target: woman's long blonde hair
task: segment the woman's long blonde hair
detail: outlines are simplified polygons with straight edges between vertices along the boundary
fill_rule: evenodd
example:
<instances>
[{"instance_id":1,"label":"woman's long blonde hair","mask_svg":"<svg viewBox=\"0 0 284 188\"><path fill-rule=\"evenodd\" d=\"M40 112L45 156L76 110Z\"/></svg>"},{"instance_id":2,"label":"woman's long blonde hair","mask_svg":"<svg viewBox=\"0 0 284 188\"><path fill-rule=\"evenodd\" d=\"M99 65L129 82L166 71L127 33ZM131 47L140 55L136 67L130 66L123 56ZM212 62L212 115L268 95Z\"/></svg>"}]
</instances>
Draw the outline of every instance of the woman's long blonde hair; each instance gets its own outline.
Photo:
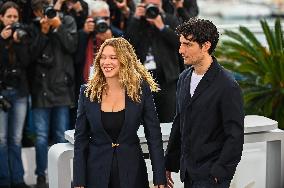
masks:
<instances>
[{"instance_id":1,"label":"woman's long blonde hair","mask_svg":"<svg viewBox=\"0 0 284 188\"><path fill-rule=\"evenodd\" d=\"M135 53L133 46L125 39L120 37L121 38L115 38L107 39L101 46L95 58L94 63L94 76L89 79L85 92L85 95L90 98L91 101L96 101L101 102L102 96L103 91L105 90L107 86L106 79L101 69L100 65L100 61L103 49L107 46L112 46L115 50L119 63L120 61L119 80L121 86L125 88L128 96L135 102L140 102L140 96L142 92L141 89L141 85L142 81L146 81L149 84L151 91L157 92L159 90L158 85L154 80L150 73L148 71L141 63L138 59Z\"/></svg>"}]
</instances>

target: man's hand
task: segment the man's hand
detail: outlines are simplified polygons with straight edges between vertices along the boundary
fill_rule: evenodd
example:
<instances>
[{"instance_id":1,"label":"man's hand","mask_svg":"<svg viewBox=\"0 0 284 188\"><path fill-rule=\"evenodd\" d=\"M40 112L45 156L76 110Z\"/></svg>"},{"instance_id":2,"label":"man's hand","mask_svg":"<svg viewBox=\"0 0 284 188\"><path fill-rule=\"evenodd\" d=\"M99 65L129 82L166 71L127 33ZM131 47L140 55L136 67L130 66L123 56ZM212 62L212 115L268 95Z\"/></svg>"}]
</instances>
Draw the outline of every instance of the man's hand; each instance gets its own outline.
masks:
<instances>
[{"instance_id":1,"label":"man's hand","mask_svg":"<svg viewBox=\"0 0 284 188\"><path fill-rule=\"evenodd\" d=\"M63 4L66 0L57 0L54 6L54 9L58 11L60 11Z\"/></svg>"},{"instance_id":2,"label":"man's hand","mask_svg":"<svg viewBox=\"0 0 284 188\"><path fill-rule=\"evenodd\" d=\"M145 19L151 24L156 26L159 30L163 29L164 27L165 26L163 21L161 15L159 15L155 18L152 19L150 18Z\"/></svg>"},{"instance_id":3,"label":"man's hand","mask_svg":"<svg viewBox=\"0 0 284 188\"><path fill-rule=\"evenodd\" d=\"M97 38L103 41L105 41L107 39L112 38L112 33L110 29L109 28L106 32L102 33L97 33L96 36Z\"/></svg>"},{"instance_id":4,"label":"man's hand","mask_svg":"<svg viewBox=\"0 0 284 188\"><path fill-rule=\"evenodd\" d=\"M50 29L50 25L47 18L44 18L40 20L41 30L42 33L47 34L48 33Z\"/></svg>"},{"instance_id":5,"label":"man's hand","mask_svg":"<svg viewBox=\"0 0 284 188\"><path fill-rule=\"evenodd\" d=\"M136 7L136 9L134 15L135 18L139 19L144 16L145 16L145 4L143 3L139 3Z\"/></svg>"},{"instance_id":6,"label":"man's hand","mask_svg":"<svg viewBox=\"0 0 284 188\"><path fill-rule=\"evenodd\" d=\"M170 171L166 171L167 184L167 188L173 188L174 186L174 182L171 176L171 172Z\"/></svg>"},{"instance_id":7,"label":"man's hand","mask_svg":"<svg viewBox=\"0 0 284 188\"><path fill-rule=\"evenodd\" d=\"M48 19L48 21L50 25L53 29L55 29L59 28L59 27L61 24L62 23L59 17L57 16L51 19Z\"/></svg>"},{"instance_id":8,"label":"man's hand","mask_svg":"<svg viewBox=\"0 0 284 188\"><path fill-rule=\"evenodd\" d=\"M92 18L87 18L84 24L83 32L84 30L84 32L89 34L89 33L93 32L95 28L94 19Z\"/></svg>"}]
</instances>

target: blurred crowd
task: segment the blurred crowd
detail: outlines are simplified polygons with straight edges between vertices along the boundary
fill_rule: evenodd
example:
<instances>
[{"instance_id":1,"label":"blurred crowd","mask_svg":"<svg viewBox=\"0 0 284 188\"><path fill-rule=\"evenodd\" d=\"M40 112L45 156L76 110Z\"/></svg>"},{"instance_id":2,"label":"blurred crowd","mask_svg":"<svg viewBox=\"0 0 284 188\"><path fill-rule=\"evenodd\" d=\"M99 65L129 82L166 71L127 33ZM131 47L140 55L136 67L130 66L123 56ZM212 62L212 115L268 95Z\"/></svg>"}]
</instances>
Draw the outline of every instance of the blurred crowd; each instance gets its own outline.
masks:
<instances>
[{"instance_id":1,"label":"blurred crowd","mask_svg":"<svg viewBox=\"0 0 284 188\"><path fill-rule=\"evenodd\" d=\"M35 135L36 161L37 188L46 188L47 151L50 143L56 143L65 142L64 131L73 128L76 117L77 103L80 85L85 84L92 75L91 67L96 53L104 41L109 38L122 36L132 44L141 62L152 74L162 90L154 94L154 98L160 122L172 122L175 110L175 102L176 82L180 72L184 69L182 59L178 53L179 43L178 37L175 33L176 26L192 17L198 16L198 9L196 0L144 0L140 2L133 0L59 0L55 1L45 0L0 0L0 134L0 188L13 188L28 187L24 182L23 178L24 172L21 158L22 138L24 127L33 127Z\"/></svg>"}]
</instances>

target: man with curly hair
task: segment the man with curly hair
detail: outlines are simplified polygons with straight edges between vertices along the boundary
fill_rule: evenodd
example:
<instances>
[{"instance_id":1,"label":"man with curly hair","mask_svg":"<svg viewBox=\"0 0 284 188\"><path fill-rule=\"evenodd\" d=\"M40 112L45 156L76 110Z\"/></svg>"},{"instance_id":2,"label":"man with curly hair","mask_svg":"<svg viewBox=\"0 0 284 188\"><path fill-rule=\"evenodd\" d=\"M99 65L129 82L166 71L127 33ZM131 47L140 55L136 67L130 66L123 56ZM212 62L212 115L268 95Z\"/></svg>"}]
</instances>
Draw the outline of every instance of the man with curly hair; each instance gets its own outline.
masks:
<instances>
[{"instance_id":1,"label":"man with curly hair","mask_svg":"<svg viewBox=\"0 0 284 188\"><path fill-rule=\"evenodd\" d=\"M171 177L171 172L180 172L181 181L185 183L185 188L228 188L235 172L237 166L241 158L244 139L244 122L243 101L241 91L239 86L229 73L220 65L215 57L211 55L215 48L218 42L219 36L216 26L210 21L201 19L190 19L189 21L181 25L177 28L177 32L180 36L180 44L179 53L183 56L184 64L191 66L182 72L179 78L177 89L176 115L173 124L166 154L166 165L168 185L169 188L173 188L173 181Z\"/></svg>"}]
</instances>

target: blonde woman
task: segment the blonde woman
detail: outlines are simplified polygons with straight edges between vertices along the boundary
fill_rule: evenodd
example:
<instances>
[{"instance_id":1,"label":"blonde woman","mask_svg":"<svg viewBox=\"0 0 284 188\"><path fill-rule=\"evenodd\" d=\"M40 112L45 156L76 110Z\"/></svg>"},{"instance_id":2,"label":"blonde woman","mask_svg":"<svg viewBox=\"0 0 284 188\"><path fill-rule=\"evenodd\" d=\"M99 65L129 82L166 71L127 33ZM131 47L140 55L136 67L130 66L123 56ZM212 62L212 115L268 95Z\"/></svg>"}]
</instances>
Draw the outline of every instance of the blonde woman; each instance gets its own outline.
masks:
<instances>
[{"instance_id":1,"label":"blonde woman","mask_svg":"<svg viewBox=\"0 0 284 188\"><path fill-rule=\"evenodd\" d=\"M166 182L163 151L162 145L161 132L152 96L151 91L158 92L158 87L150 74L138 60L133 48L129 42L122 38L112 38L107 40L102 44L94 62L94 75L85 86L82 86L80 92L75 133L74 166L74 175L73 177L75 188L148 188L149 186L146 165L142 153L137 132L140 125L143 124L151 158L154 184L156 188L163 188Z\"/></svg>"}]
</instances>

